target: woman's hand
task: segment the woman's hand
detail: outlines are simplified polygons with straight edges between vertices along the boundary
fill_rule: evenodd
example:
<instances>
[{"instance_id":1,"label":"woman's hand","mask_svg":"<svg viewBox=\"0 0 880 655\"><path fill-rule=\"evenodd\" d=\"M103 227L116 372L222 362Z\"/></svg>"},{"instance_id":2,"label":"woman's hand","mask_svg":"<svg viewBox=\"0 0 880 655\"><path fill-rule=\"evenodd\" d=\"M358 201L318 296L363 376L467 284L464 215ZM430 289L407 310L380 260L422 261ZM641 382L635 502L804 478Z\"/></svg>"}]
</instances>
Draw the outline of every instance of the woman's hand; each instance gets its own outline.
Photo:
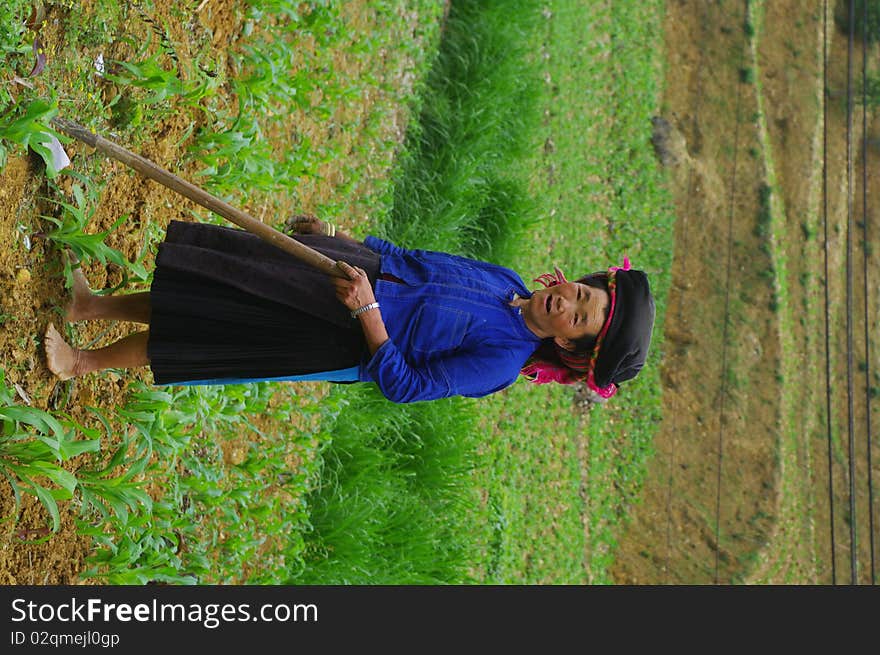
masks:
<instances>
[{"instance_id":1,"label":"woman's hand","mask_svg":"<svg viewBox=\"0 0 880 655\"><path fill-rule=\"evenodd\" d=\"M290 217L285 223L284 228L284 232L289 235L296 234L306 234L327 235L326 223L313 215L309 214L301 214Z\"/></svg>"},{"instance_id":2,"label":"woman's hand","mask_svg":"<svg viewBox=\"0 0 880 655\"><path fill-rule=\"evenodd\" d=\"M332 278L337 297L348 309L352 311L375 302L375 296L368 277L365 271L358 267L353 267L342 261L338 261L337 266L347 275L349 279ZM362 313L357 317L361 325L369 353L372 357L389 338L380 310L376 308Z\"/></svg>"},{"instance_id":3,"label":"woman's hand","mask_svg":"<svg viewBox=\"0 0 880 655\"><path fill-rule=\"evenodd\" d=\"M349 278L345 279L336 277L331 278L334 285L337 299L352 311L369 304L375 302L375 295L368 277L365 271L358 267L353 267L340 260L337 265Z\"/></svg>"}]
</instances>

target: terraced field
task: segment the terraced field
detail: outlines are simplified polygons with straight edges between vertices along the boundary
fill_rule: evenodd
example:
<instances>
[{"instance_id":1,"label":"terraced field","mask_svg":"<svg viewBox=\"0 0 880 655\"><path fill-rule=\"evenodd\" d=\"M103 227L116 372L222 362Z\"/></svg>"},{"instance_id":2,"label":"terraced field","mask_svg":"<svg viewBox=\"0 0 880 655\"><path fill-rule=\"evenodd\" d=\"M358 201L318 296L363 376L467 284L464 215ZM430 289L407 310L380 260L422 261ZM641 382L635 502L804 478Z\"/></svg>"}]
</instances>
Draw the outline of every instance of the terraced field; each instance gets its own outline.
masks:
<instances>
[{"instance_id":1,"label":"terraced field","mask_svg":"<svg viewBox=\"0 0 880 655\"><path fill-rule=\"evenodd\" d=\"M878 479L876 425L867 433L867 409L878 388L876 350L866 351L865 336L877 331L876 262L869 239L876 231L877 157L871 144L879 127L871 110L863 120L861 105L853 105L851 131L847 129L848 42L831 9L777 0L769 2L667 4L665 120L654 135L674 189L677 216L675 265L668 309L664 366L664 417L649 475L626 531L622 534L613 576L618 583L819 583L872 581L867 434L873 435L873 480ZM847 241L852 261L852 395L847 392ZM862 49L857 39L852 60L855 82L861 77ZM867 48L867 76L876 75L876 44ZM826 314L829 337L830 394L826 397ZM868 302L863 298L866 253ZM863 195L862 166L868 169ZM849 433L850 401L853 433Z\"/></svg>"}]
</instances>

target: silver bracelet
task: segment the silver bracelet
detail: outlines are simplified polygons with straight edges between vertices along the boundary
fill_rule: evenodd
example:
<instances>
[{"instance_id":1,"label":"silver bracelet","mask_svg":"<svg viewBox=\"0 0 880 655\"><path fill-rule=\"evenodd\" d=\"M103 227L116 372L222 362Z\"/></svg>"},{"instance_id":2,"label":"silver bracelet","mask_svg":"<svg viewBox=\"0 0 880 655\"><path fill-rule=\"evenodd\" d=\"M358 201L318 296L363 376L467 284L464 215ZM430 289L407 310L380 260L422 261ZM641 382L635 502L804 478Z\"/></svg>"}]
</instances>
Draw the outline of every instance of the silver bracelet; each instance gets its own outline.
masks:
<instances>
[{"instance_id":1,"label":"silver bracelet","mask_svg":"<svg viewBox=\"0 0 880 655\"><path fill-rule=\"evenodd\" d=\"M351 312L351 317L354 318L358 317L362 313L369 311L373 309L378 309L380 305L377 301L369 304L362 306L355 310Z\"/></svg>"}]
</instances>

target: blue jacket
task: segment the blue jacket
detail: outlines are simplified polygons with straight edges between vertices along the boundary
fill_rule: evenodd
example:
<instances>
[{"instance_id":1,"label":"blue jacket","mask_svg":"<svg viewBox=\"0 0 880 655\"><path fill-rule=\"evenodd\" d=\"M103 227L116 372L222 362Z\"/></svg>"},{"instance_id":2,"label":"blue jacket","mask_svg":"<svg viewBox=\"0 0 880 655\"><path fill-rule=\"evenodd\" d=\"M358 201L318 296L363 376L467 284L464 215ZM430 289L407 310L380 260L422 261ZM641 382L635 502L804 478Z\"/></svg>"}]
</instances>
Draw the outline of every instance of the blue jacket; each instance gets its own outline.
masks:
<instances>
[{"instance_id":1,"label":"blue jacket","mask_svg":"<svg viewBox=\"0 0 880 655\"><path fill-rule=\"evenodd\" d=\"M369 235L364 242L367 247L381 255L381 272L403 280L404 284L382 280L377 280L375 293L390 339L359 366L358 380L375 382L386 397L395 402L408 402L434 399L456 395L481 397L503 389L515 381L522 366L542 341L526 325L519 309L509 305L515 294L528 298L531 294L518 275L507 268L444 253L421 250L408 250Z\"/></svg>"}]
</instances>

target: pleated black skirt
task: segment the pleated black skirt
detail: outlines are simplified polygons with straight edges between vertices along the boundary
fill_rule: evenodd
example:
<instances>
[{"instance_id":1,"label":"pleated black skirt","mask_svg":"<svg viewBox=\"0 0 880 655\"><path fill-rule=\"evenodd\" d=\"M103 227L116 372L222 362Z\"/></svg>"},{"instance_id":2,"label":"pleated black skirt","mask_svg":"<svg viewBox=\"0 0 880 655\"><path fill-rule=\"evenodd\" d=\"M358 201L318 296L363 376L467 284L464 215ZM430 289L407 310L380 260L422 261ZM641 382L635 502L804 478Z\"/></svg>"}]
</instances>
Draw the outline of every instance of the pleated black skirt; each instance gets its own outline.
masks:
<instances>
[{"instance_id":1,"label":"pleated black skirt","mask_svg":"<svg viewBox=\"0 0 880 655\"><path fill-rule=\"evenodd\" d=\"M339 302L327 277L289 254L242 230L203 224L172 221L158 250L151 292L151 318L147 352L156 385L210 379L258 379L342 369L357 365L367 352L360 325ZM379 272L380 257L361 244L324 237L300 236L295 238L332 258L363 267L373 284Z\"/></svg>"}]
</instances>

